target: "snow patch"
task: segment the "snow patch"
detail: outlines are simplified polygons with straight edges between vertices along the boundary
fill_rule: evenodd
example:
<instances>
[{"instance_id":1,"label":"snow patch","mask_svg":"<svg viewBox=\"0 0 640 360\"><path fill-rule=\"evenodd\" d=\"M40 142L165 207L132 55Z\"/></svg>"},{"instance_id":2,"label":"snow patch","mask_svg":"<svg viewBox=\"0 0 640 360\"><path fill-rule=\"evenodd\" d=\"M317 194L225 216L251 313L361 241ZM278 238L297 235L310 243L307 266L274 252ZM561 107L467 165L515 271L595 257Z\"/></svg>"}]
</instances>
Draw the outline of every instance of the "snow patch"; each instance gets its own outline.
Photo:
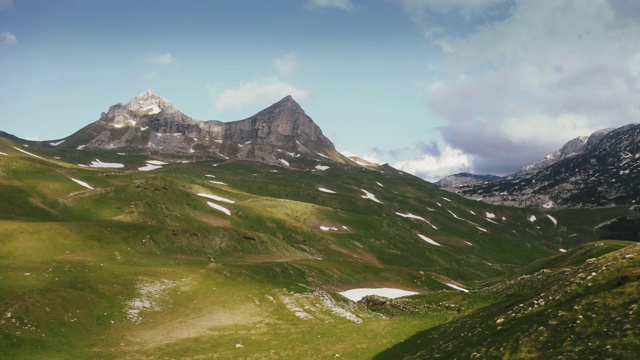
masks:
<instances>
[{"instance_id":1,"label":"snow patch","mask_svg":"<svg viewBox=\"0 0 640 360\"><path fill-rule=\"evenodd\" d=\"M209 183L211 183L221 185L227 185L226 183L219 181L209 181Z\"/></svg>"},{"instance_id":2,"label":"snow patch","mask_svg":"<svg viewBox=\"0 0 640 360\"><path fill-rule=\"evenodd\" d=\"M52 146L57 146L63 143L66 139L62 139L64 140L61 140L57 142L50 142L49 144Z\"/></svg>"},{"instance_id":3,"label":"snow patch","mask_svg":"<svg viewBox=\"0 0 640 360\"><path fill-rule=\"evenodd\" d=\"M9 155L3 152L0 152L0 155L8 156Z\"/></svg>"},{"instance_id":4,"label":"snow patch","mask_svg":"<svg viewBox=\"0 0 640 360\"><path fill-rule=\"evenodd\" d=\"M197 196L199 196L207 198L218 201L234 204L236 201L222 197L210 194L202 193L198 193Z\"/></svg>"},{"instance_id":5,"label":"snow patch","mask_svg":"<svg viewBox=\"0 0 640 360\"><path fill-rule=\"evenodd\" d=\"M442 245L429 238L428 237L421 234L418 234L419 237L423 240L433 245L439 246L443 246Z\"/></svg>"},{"instance_id":6,"label":"snow patch","mask_svg":"<svg viewBox=\"0 0 640 360\"><path fill-rule=\"evenodd\" d=\"M320 153L315 153L318 155L325 158L330 159L331 159L330 157L324 154Z\"/></svg>"},{"instance_id":7,"label":"snow patch","mask_svg":"<svg viewBox=\"0 0 640 360\"><path fill-rule=\"evenodd\" d=\"M87 146L85 145L79 145L77 148L77 150L82 150Z\"/></svg>"},{"instance_id":8,"label":"snow patch","mask_svg":"<svg viewBox=\"0 0 640 360\"><path fill-rule=\"evenodd\" d=\"M26 151L16 147L12 147L15 149L23 153L40 159L45 159L41 157L32 153Z\"/></svg>"},{"instance_id":9,"label":"snow patch","mask_svg":"<svg viewBox=\"0 0 640 360\"><path fill-rule=\"evenodd\" d=\"M563 253L566 253L568 251L566 249L560 248L559 251Z\"/></svg>"},{"instance_id":10,"label":"snow patch","mask_svg":"<svg viewBox=\"0 0 640 360\"><path fill-rule=\"evenodd\" d=\"M315 168L317 170L323 171L328 169L331 167L322 165L316 165Z\"/></svg>"},{"instance_id":11,"label":"snow patch","mask_svg":"<svg viewBox=\"0 0 640 360\"><path fill-rule=\"evenodd\" d=\"M552 201L550 201L542 205L543 207L544 208L549 209L553 207L554 206L554 202Z\"/></svg>"},{"instance_id":12,"label":"snow patch","mask_svg":"<svg viewBox=\"0 0 640 360\"><path fill-rule=\"evenodd\" d=\"M230 216L231 216L231 211L226 208L217 204L207 201L207 205Z\"/></svg>"},{"instance_id":13,"label":"snow patch","mask_svg":"<svg viewBox=\"0 0 640 360\"><path fill-rule=\"evenodd\" d=\"M382 202L377 199L375 195L363 189L360 189L366 194L360 197L363 197L361 198L369 199L378 203L383 204Z\"/></svg>"},{"instance_id":14,"label":"snow patch","mask_svg":"<svg viewBox=\"0 0 640 360\"><path fill-rule=\"evenodd\" d=\"M357 289L352 289L341 292L339 294L355 302L359 301L366 296L371 295L375 295L393 299L401 297L415 295L419 293L410 291L392 288L355 288Z\"/></svg>"},{"instance_id":15,"label":"snow patch","mask_svg":"<svg viewBox=\"0 0 640 360\"><path fill-rule=\"evenodd\" d=\"M324 188L318 188L319 191L327 193L335 194L337 192Z\"/></svg>"},{"instance_id":16,"label":"snow patch","mask_svg":"<svg viewBox=\"0 0 640 360\"><path fill-rule=\"evenodd\" d=\"M146 164L148 165L143 166L138 168L139 171L150 171L162 168L162 166L158 165Z\"/></svg>"},{"instance_id":17,"label":"snow patch","mask_svg":"<svg viewBox=\"0 0 640 360\"><path fill-rule=\"evenodd\" d=\"M492 213L486 212L486 218L492 219L496 218L496 215Z\"/></svg>"},{"instance_id":18,"label":"snow patch","mask_svg":"<svg viewBox=\"0 0 640 360\"><path fill-rule=\"evenodd\" d=\"M80 185L85 187L91 190L94 190L94 188L87 183L78 179L73 178L69 178L73 181L79 184Z\"/></svg>"},{"instance_id":19,"label":"snow patch","mask_svg":"<svg viewBox=\"0 0 640 360\"><path fill-rule=\"evenodd\" d=\"M527 218L531 223L532 221L532 223L536 221L537 219L535 215L531 215L531 216Z\"/></svg>"},{"instance_id":20,"label":"snow patch","mask_svg":"<svg viewBox=\"0 0 640 360\"><path fill-rule=\"evenodd\" d=\"M376 184L382 187L384 187L384 185L380 184L382 183L376 182Z\"/></svg>"},{"instance_id":21,"label":"snow patch","mask_svg":"<svg viewBox=\"0 0 640 360\"><path fill-rule=\"evenodd\" d=\"M146 162L147 164L158 165L168 165L169 163L157 160L147 160Z\"/></svg>"},{"instance_id":22,"label":"snow patch","mask_svg":"<svg viewBox=\"0 0 640 360\"><path fill-rule=\"evenodd\" d=\"M338 231L339 229L335 227L323 226L319 226L320 229L324 231Z\"/></svg>"},{"instance_id":23,"label":"snow patch","mask_svg":"<svg viewBox=\"0 0 640 360\"><path fill-rule=\"evenodd\" d=\"M95 159L97 160L91 162L90 167L95 168L124 168L124 164L116 163L108 163L102 162L98 159Z\"/></svg>"},{"instance_id":24,"label":"snow patch","mask_svg":"<svg viewBox=\"0 0 640 360\"><path fill-rule=\"evenodd\" d=\"M556 219L552 216L547 214L546 216L555 224L553 225L557 225L558 224L557 219Z\"/></svg>"},{"instance_id":25,"label":"snow patch","mask_svg":"<svg viewBox=\"0 0 640 360\"><path fill-rule=\"evenodd\" d=\"M470 291L466 289L456 285L454 284L446 283L444 283L448 286L454 289L465 292L469 292Z\"/></svg>"},{"instance_id":26,"label":"snow patch","mask_svg":"<svg viewBox=\"0 0 640 360\"><path fill-rule=\"evenodd\" d=\"M477 229L483 232L489 232L485 229L480 227L477 227Z\"/></svg>"},{"instance_id":27,"label":"snow patch","mask_svg":"<svg viewBox=\"0 0 640 360\"><path fill-rule=\"evenodd\" d=\"M279 161L283 164L288 167L290 166L289 162L283 159L279 159Z\"/></svg>"},{"instance_id":28,"label":"snow patch","mask_svg":"<svg viewBox=\"0 0 640 360\"><path fill-rule=\"evenodd\" d=\"M406 218L410 218L417 219L427 222L427 220L422 217L409 213L404 214L402 213L396 212L396 214L402 217Z\"/></svg>"}]
</instances>

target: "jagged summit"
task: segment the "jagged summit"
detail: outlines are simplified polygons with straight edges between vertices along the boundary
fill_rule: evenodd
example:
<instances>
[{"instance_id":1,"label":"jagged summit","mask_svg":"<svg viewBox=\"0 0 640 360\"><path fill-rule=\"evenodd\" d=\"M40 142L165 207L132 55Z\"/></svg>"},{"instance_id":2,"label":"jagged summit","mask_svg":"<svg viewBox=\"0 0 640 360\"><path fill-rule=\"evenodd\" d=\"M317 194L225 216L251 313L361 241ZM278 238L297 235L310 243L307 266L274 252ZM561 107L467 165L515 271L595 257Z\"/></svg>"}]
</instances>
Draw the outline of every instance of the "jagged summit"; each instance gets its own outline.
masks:
<instances>
[{"instance_id":1,"label":"jagged summit","mask_svg":"<svg viewBox=\"0 0 640 360\"><path fill-rule=\"evenodd\" d=\"M120 103L112 106L98 120L53 146L107 149L131 149L181 155L196 153L210 154L224 158L257 161L273 164L285 164L295 166L296 158L301 165L303 158L316 160L327 159L344 163L350 162L337 152L332 142L323 135L322 131L289 94L279 101L252 116L242 120L227 122L212 120L206 121L196 120L179 111L173 104L151 89L147 89L124 104Z\"/></svg>"}]
</instances>

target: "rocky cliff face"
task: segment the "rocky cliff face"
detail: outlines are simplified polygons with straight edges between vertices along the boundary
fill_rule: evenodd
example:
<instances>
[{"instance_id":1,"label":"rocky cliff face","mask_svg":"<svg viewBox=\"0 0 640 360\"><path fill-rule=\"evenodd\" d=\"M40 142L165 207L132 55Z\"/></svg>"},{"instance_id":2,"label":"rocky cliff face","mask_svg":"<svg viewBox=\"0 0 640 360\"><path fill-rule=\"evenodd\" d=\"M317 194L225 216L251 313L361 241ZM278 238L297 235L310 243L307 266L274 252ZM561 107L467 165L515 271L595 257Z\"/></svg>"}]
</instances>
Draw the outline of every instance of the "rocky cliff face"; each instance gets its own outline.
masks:
<instances>
[{"instance_id":1,"label":"rocky cliff face","mask_svg":"<svg viewBox=\"0 0 640 360\"><path fill-rule=\"evenodd\" d=\"M294 158L303 155L317 159L322 154L322 158L342 162L349 162L338 153L330 140L324 136L321 130L290 95L247 119L230 122L196 120L184 114L168 101L150 89L131 99L128 103L114 105L96 121L67 138L62 146L105 149L141 149L160 153L187 154L202 152L216 155L225 158L234 158L281 164L289 163L284 157Z\"/></svg>"},{"instance_id":2,"label":"rocky cliff face","mask_svg":"<svg viewBox=\"0 0 640 360\"><path fill-rule=\"evenodd\" d=\"M439 180L435 184L441 187L450 188L455 188L463 186L478 185L487 183L499 180L501 177L493 175L478 175L465 172L466 173L460 173L447 176Z\"/></svg>"},{"instance_id":3,"label":"rocky cliff face","mask_svg":"<svg viewBox=\"0 0 640 360\"><path fill-rule=\"evenodd\" d=\"M459 192L463 195L492 203L512 206L579 207L612 206L618 204L640 204L640 189L637 185L640 181L640 125L628 125L614 130L600 131L589 137L579 151L539 170L528 177L513 177L483 185L462 188Z\"/></svg>"},{"instance_id":4,"label":"rocky cliff face","mask_svg":"<svg viewBox=\"0 0 640 360\"><path fill-rule=\"evenodd\" d=\"M613 129L604 129L593 133L589 136L580 136L569 141L560 149L546 155L544 159L538 161L530 165L524 167L518 172L512 175L514 178L531 176L540 170L567 158L578 155L589 149L601 139L605 135Z\"/></svg>"}]
</instances>

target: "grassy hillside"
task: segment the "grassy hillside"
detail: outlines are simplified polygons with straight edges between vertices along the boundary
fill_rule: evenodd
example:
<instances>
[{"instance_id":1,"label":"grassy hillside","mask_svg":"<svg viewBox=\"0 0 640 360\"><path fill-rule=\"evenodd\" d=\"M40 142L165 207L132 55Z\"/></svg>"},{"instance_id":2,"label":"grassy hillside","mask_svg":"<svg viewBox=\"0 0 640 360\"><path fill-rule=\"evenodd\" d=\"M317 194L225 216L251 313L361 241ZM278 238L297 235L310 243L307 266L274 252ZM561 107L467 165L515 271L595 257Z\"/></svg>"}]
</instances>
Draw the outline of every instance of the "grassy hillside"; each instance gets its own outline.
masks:
<instances>
[{"instance_id":1,"label":"grassy hillside","mask_svg":"<svg viewBox=\"0 0 640 360\"><path fill-rule=\"evenodd\" d=\"M594 226L621 216L638 217L625 208L600 209L588 212L550 211L492 206L458 197L412 176L384 166L376 171L319 161L329 168L303 171L248 162L224 161L212 158L159 159L145 154L54 150L38 154L14 142L0 138L0 349L7 358L218 358L277 359L330 358L337 354L347 358L391 358L385 354L420 354L421 331L444 333L442 329L504 305L511 288L496 280L540 272L544 266L562 271L585 261L581 244L598 239ZM364 287L388 287L416 291L418 295L369 308L338 295L339 291ZM136 170L152 158L169 163L149 172ZM123 169L85 167L95 160L126 165ZM602 256L622 246L621 242L597 248L592 256ZM527 292L532 297L545 289L529 285ZM468 293L452 289L447 283L473 290ZM562 249L570 252L550 259Z\"/></svg>"}]
</instances>

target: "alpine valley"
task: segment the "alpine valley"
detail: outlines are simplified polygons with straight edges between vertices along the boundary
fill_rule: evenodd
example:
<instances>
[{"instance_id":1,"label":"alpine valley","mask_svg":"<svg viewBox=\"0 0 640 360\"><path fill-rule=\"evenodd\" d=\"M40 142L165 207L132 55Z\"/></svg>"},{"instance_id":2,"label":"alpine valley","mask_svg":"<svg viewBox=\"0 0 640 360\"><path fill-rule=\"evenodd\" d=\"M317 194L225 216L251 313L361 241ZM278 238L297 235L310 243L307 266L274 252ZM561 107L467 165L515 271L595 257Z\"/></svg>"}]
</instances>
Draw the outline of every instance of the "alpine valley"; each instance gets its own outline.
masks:
<instances>
[{"instance_id":1,"label":"alpine valley","mask_svg":"<svg viewBox=\"0 0 640 360\"><path fill-rule=\"evenodd\" d=\"M0 354L6 359L450 359L632 359L640 352L640 254L637 197L640 127L633 125L576 141L573 147L511 179L478 179L479 184L451 192L392 167L343 156L293 98L287 97L247 119L230 122L194 120L150 89L126 103L114 105L97 120L64 139L36 142L0 132Z\"/></svg>"}]
</instances>

